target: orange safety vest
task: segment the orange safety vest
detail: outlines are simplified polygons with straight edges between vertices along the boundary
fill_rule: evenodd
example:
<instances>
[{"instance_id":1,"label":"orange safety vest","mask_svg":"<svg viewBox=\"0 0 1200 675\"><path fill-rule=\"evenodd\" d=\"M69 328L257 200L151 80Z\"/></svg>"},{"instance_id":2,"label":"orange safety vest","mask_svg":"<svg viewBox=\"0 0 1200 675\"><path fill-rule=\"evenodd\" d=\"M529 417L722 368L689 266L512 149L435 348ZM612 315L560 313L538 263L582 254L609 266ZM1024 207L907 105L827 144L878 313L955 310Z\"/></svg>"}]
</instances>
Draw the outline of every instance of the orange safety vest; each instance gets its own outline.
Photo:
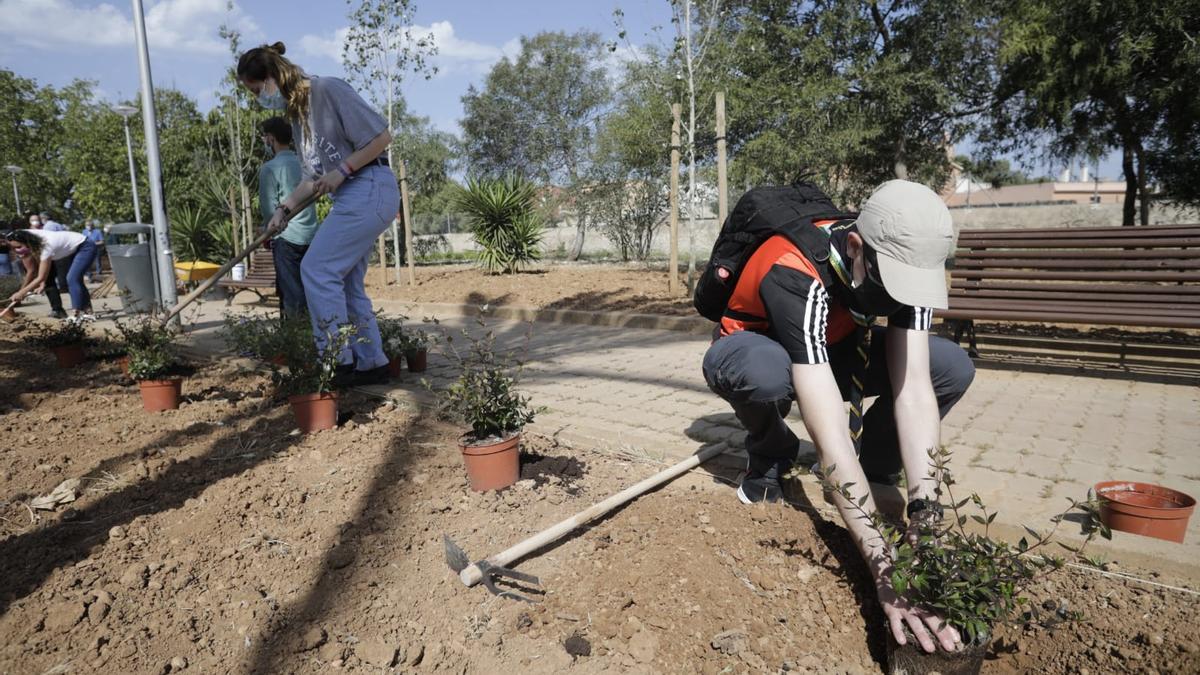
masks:
<instances>
[{"instance_id":1,"label":"orange safety vest","mask_svg":"<svg viewBox=\"0 0 1200 675\"><path fill-rule=\"evenodd\" d=\"M720 334L724 336L744 330L765 333L770 329L770 323L759 292L761 282L772 267L779 265L793 269L824 283L818 269L787 236L775 235L766 240L751 256L739 277L720 324ZM853 334L856 327L853 317L848 309L840 302L830 301L826 328L827 344L833 344ZM821 227L837 222L833 220L814 221L813 226Z\"/></svg>"}]
</instances>

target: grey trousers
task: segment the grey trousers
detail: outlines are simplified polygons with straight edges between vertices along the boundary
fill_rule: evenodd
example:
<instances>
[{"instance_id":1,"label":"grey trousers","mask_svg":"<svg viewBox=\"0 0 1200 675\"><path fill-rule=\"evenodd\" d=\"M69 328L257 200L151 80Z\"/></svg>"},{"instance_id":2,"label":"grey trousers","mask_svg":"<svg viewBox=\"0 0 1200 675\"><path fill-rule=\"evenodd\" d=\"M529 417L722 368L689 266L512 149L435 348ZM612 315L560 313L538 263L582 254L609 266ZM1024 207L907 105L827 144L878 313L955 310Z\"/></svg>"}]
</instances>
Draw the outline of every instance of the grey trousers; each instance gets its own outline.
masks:
<instances>
[{"instance_id":1,"label":"grey trousers","mask_svg":"<svg viewBox=\"0 0 1200 675\"><path fill-rule=\"evenodd\" d=\"M765 471L771 466L791 464L798 452L800 442L783 421L791 408L795 395L791 377L791 359L778 342L761 334L745 331L719 339L711 345L704 358L703 371L708 387L732 405L735 414L747 430L746 446L752 470ZM869 481L895 485L902 467L890 379L887 373L886 328L875 326L872 330L870 363L865 383L864 397L878 396L864 417L860 462ZM930 363L932 383L940 414L943 418L961 398L973 380L975 368L965 351L947 339L930 335ZM849 399L850 376L855 366L855 345L852 337L828 347L829 361L844 401Z\"/></svg>"}]
</instances>

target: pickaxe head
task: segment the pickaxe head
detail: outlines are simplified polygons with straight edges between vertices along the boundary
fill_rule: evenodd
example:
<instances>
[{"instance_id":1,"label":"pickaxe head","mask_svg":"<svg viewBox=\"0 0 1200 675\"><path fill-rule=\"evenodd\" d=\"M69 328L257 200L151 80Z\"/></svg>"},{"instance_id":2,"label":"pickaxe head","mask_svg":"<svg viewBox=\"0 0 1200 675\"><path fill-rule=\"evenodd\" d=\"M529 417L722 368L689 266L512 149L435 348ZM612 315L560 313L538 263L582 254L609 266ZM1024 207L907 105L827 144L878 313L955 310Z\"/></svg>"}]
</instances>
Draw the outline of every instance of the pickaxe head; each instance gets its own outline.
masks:
<instances>
[{"instance_id":1,"label":"pickaxe head","mask_svg":"<svg viewBox=\"0 0 1200 675\"><path fill-rule=\"evenodd\" d=\"M543 594L538 577L516 571L506 567L493 564L484 559L473 564L480 574L480 580L488 591L497 596L525 602L535 602L530 598L510 590L503 590L495 584L499 581L528 593ZM447 534L443 536L444 549L447 563L452 570L461 577L463 571L472 566L467 555ZM515 580L518 584L507 579Z\"/></svg>"}]
</instances>

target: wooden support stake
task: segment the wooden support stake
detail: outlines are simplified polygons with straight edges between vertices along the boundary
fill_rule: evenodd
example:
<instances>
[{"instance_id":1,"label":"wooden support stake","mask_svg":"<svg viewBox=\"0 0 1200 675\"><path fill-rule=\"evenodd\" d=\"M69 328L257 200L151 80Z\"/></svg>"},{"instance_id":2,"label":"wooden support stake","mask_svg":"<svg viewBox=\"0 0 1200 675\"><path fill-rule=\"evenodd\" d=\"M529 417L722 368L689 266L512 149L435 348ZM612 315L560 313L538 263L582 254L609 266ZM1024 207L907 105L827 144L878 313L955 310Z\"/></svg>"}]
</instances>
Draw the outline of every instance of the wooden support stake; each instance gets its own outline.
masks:
<instances>
[{"instance_id":1,"label":"wooden support stake","mask_svg":"<svg viewBox=\"0 0 1200 675\"><path fill-rule=\"evenodd\" d=\"M412 237L412 226L410 205L408 189L408 183L405 160L401 159L399 163L402 211L402 216L404 228L405 254L408 269L409 285L415 285L415 258Z\"/></svg>"},{"instance_id":2,"label":"wooden support stake","mask_svg":"<svg viewBox=\"0 0 1200 675\"><path fill-rule=\"evenodd\" d=\"M380 270L380 284L386 286L387 284L387 264L385 243L386 231L377 238L377 247L380 263L379 272Z\"/></svg>"},{"instance_id":3,"label":"wooden support stake","mask_svg":"<svg viewBox=\"0 0 1200 675\"><path fill-rule=\"evenodd\" d=\"M716 94L716 123L717 157L718 205L718 228L723 225L728 213L728 197L726 151L725 93L719 90Z\"/></svg>"},{"instance_id":4,"label":"wooden support stake","mask_svg":"<svg viewBox=\"0 0 1200 675\"><path fill-rule=\"evenodd\" d=\"M678 263L679 185L680 146L681 106L678 102L671 107L673 117L671 137L671 165L669 203L670 248L669 275L669 293L673 295L678 293Z\"/></svg>"}]
</instances>

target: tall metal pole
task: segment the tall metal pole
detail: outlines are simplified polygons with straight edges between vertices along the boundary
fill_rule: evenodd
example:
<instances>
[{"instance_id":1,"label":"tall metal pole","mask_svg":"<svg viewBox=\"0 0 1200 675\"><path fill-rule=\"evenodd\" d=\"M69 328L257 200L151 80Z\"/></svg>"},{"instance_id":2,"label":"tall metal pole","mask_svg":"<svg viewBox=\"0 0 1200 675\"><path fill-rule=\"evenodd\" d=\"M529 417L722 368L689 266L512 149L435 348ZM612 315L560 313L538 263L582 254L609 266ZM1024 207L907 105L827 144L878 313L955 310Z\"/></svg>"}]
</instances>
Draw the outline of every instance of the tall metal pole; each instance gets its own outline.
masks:
<instances>
[{"instance_id":1,"label":"tall metal pole","mask_svg":"<svg viewBox=\"0 0 1200 675\"><path fill-rule=\"evenodd\" d=\"M174 269L162 184L162 178L156 115L142 0L132 0L134 24L138 51L144 132L148 165L148 173L156 247L159 257L156 267L161 301L164 307L174 306L177 302Z\"/></svg>"},{"instance_id":2,"label":"tall metal pole","mask_svg":"<svg viewBox=\"0 0 1200 675\"><path fill-rule=\"evenodd\" d=\"M675 102L671 107L673 118L671 133L671 158L669 204L670 249L669 254L669 293L673 295L678 292L678 205L679 183L681 105Z\"/></svg>"},{"instance_id":3,"label":"tall metal pole","mask_svg":"<svg viewBox=\"0 0 1200 675\"><path fill-rule=\"evenodd\" d=\"M124 130L127 148L127 153L130 173L135 222L141 223L140 202L137 183L136 168L132 147L131 134L129 126L129 117L137 112L135 107L122 105L113 107L114 111L122 116L124 121Z\"/></svg>"},{"instance_id":4,"label":"tall metal pole","mask_svg":"<svg viewBox=\"0 0 1200 675\"><path fill-rule=\"evenodd\" d=\"M21 172L22 168L15 165L8 165L4 168L10 172L12 178L14 197L17 215L19 218L21 214L21 207L19 197L19 192L16 179L16 175Z\"/></svg>"}]
</instances>

